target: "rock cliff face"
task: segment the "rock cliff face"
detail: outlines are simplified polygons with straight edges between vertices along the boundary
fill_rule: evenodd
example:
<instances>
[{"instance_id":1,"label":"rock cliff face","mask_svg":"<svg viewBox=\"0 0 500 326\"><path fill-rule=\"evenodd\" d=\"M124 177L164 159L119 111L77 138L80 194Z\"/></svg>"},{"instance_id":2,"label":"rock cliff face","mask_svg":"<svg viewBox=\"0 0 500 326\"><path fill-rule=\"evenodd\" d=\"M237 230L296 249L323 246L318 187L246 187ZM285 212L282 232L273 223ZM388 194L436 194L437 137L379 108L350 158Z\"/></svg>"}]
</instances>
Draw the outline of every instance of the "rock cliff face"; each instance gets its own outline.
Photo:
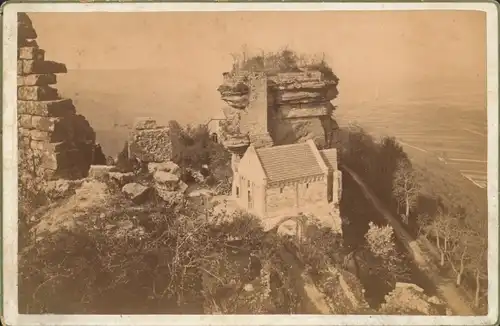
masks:
<instances>
[{"instance_id":1,"label":"rock cliff face","mask_svg":"<svg viewBox=\"0 0 500 326\"><path fill-rule=\"evenodd\" d=\"M29 168L34 170L32 172L50 179L57 178L78 178L86 176L94 158L95 140L95 132L84 117L77 114L74 105L70 99L61 98L56 88L52 87L57 81L56 73L67 73L65 65L60 63L45 60L45 51L40 49L36 41L37 35L28 16L21 12L18 16L18 30L17 101L19 136L19 145L21 160L34 162Z\"/></svg>"},{"instance_id":2,"label":"rock cliff face","mask_svg":"<svg viewBox=\"0 0 500 326\"><path fill-rule=\"evenodd\" d=\"M221 135L228 149L232 150L245 149L251 142L258 147L304 142L312 138L319 147L328 146L332 138L332 132L339 127L332 118L334 107L331 102L338 94L337 87L338 79L326 78L322 72L305 69L301 71L272 74L243 72L236 73L225 73L223 83L218 89L222 99L228 106L223 110L227 120L221 122Z\"/></svg>"}]
</instances>

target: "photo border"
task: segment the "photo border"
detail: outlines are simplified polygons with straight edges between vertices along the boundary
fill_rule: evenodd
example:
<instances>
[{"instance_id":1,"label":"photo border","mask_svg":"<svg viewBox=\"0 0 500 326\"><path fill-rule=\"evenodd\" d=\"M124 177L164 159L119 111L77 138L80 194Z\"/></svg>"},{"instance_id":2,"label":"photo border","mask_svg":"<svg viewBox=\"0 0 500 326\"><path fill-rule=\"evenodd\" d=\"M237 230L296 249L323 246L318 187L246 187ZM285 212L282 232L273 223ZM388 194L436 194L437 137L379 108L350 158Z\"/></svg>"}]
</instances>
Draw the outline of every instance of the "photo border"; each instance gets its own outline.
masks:
<instances>
[{"instance_id":1,"label":"photo border","mask_svg":"<svg viewBox=\"0 0 500 326\"><path fill-rule=\"evenodd\" d=\"M66 3L62 2L10 2L3 5L3 82L2 151L3 155L2 168L2 203L18 203L17 150L17 113L16 109L17 79L17 12L87 12L98 11L121 12L186 11L373 11L388 10L392 11L411 10L474 10L486 12L487 36L487 94L488 156L487 179L488 209L488 314L484 316L403 316L361 315L48 315L24 315L18 313L18 289L17 257L18 245L17 205L2 205L2 227L3 241L1 245L3 255L2 286L3 310L4 322L9 325L152 325L259 325L377 325L494 325L498 319L498 187L499 180L498 161L499 82L498 57L499 28L498 23L498 5L495 1L475 2L395 2L391 3L371 2L353 2L349 3L331 2L287 2L205 2L201 3L185 2L125 2Z\"/></svg>"}]
</instances>

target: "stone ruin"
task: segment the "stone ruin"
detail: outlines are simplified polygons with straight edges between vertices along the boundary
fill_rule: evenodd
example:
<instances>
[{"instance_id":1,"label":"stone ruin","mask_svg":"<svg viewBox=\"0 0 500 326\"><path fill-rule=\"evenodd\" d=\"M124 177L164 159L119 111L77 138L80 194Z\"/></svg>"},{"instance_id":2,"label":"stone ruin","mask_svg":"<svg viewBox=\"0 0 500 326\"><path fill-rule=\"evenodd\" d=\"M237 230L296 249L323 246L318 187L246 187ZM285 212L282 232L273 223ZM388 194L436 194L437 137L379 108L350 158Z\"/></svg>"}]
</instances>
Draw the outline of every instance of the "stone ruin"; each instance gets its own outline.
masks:
<instances>
[{"instance_id":1,"label":"stone ruin","mask_svg":"<svg viewBox=\"0 0 500 326\"><path fill-rule=\"evenodd\" d=\"M333 138L333 132L339 127L331 117L335 108L330 101L336 98L338 79L327 78L321 71L304 69L302 71L271 74L251 72L223 73L224 79L218 90L221 95L222 100L228 104L223 110L226 119L220 121L220 136L225 146L230 150L237 153L244 152L250 143L257 147L263 147L303 142L312 138L318 147L330 146Z\"/></svg>"},{"instance_id":2,"label":"stone ruin","mask_svg":"<svg viewBox=\"0 0 500 326\"><path fill-rule=\"evenodd\" d=\"M96 134L85 118L77 113L71 99L62 98L59 94L57 89L52 86L56 84L57 80L56 74L68 72L65 65L45 59L45 51L40 48L36 42L37 34L28 15L24 13L18 13L18 20L17 103L20 155L28 155L34 166L30 167L36 173L50 179L62 178L73 179L85 177L93 161L96 144Z\"/></svg>"},{"instance_id":3,"label":"stone ruin","mask_svg":"<svg viewBox=\"0 0 500 326\"><path fill-rule=\"evenodd\" d=\"M159 163L169 161L172 155L172 143L171 141L168 127L164 126L158 125L156 121L150 118L138 118L134 124L134 128L130 135L128 143L128 154L129 158L139 160L140 162L151 163Z\"/></svg>"}]
</instances>

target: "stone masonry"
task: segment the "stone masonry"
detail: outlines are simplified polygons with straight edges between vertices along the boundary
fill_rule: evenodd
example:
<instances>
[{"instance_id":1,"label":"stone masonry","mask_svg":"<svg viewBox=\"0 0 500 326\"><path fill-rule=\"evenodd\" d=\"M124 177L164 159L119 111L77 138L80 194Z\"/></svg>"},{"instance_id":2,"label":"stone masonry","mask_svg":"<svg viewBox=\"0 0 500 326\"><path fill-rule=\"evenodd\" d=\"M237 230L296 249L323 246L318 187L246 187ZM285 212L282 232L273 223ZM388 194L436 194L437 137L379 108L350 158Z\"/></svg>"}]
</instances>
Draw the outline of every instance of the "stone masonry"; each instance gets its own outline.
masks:
<instances>
[{"instance_id":1,"label":"stone masonry","mask_svg":"<svg viewBox=\"0 0 500 326\"><path fill-rule=\"evenodd\" d=\"M18 29L17 100L19 141L20 155L24 155L22 160L34 163L29 168L50 179L57 178L78 178L86 176L93 159L93 154L95 143L95 133L84 117L77 114L71 99L61 98L56 88L52 87L57 83L56 73L67 73L65 64L45 60L45 51L40 49L36 41L37 34L28 15L24 13L18 13Z\"/></svg>"},{"instance_id":2,"label":"stone masonry","mask_svg":"<svg viewBox=\"0 0 500 326\"><path fill-rule=\"evenodd\" d=\"M158 163L163 162L170 161L172 154L172 145L168 127L158 125L156 121L150 118L138 118L135 123L134 129L130 135L128 149L130 158L139 160L140 162L149 163L154 162Z\"/></svg>"}]
</instances>

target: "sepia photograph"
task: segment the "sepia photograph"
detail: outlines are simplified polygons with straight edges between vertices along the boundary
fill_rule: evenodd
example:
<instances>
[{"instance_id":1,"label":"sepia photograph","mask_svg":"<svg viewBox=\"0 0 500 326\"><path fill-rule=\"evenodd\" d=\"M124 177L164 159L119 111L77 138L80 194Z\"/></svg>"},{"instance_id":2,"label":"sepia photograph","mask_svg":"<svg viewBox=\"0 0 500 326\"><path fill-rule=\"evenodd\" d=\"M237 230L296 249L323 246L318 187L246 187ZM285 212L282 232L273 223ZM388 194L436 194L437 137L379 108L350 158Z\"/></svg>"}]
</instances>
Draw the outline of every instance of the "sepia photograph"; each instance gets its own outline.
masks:
<instances>
[{"instance_id":1,"label":"sepia photograph","mask_svg":"<svg viewBox=\"0 0 500 326\"><path fill-rule=\"evenodd\" d=\"M493 2L433 4L248 4L37 4L15 3L4 5L3 138L3 306L8 325L123 325L127 324L316 325L354 324L403 325L487 325L498 320L498 11Z\"/></svg>"}]
</instances>

